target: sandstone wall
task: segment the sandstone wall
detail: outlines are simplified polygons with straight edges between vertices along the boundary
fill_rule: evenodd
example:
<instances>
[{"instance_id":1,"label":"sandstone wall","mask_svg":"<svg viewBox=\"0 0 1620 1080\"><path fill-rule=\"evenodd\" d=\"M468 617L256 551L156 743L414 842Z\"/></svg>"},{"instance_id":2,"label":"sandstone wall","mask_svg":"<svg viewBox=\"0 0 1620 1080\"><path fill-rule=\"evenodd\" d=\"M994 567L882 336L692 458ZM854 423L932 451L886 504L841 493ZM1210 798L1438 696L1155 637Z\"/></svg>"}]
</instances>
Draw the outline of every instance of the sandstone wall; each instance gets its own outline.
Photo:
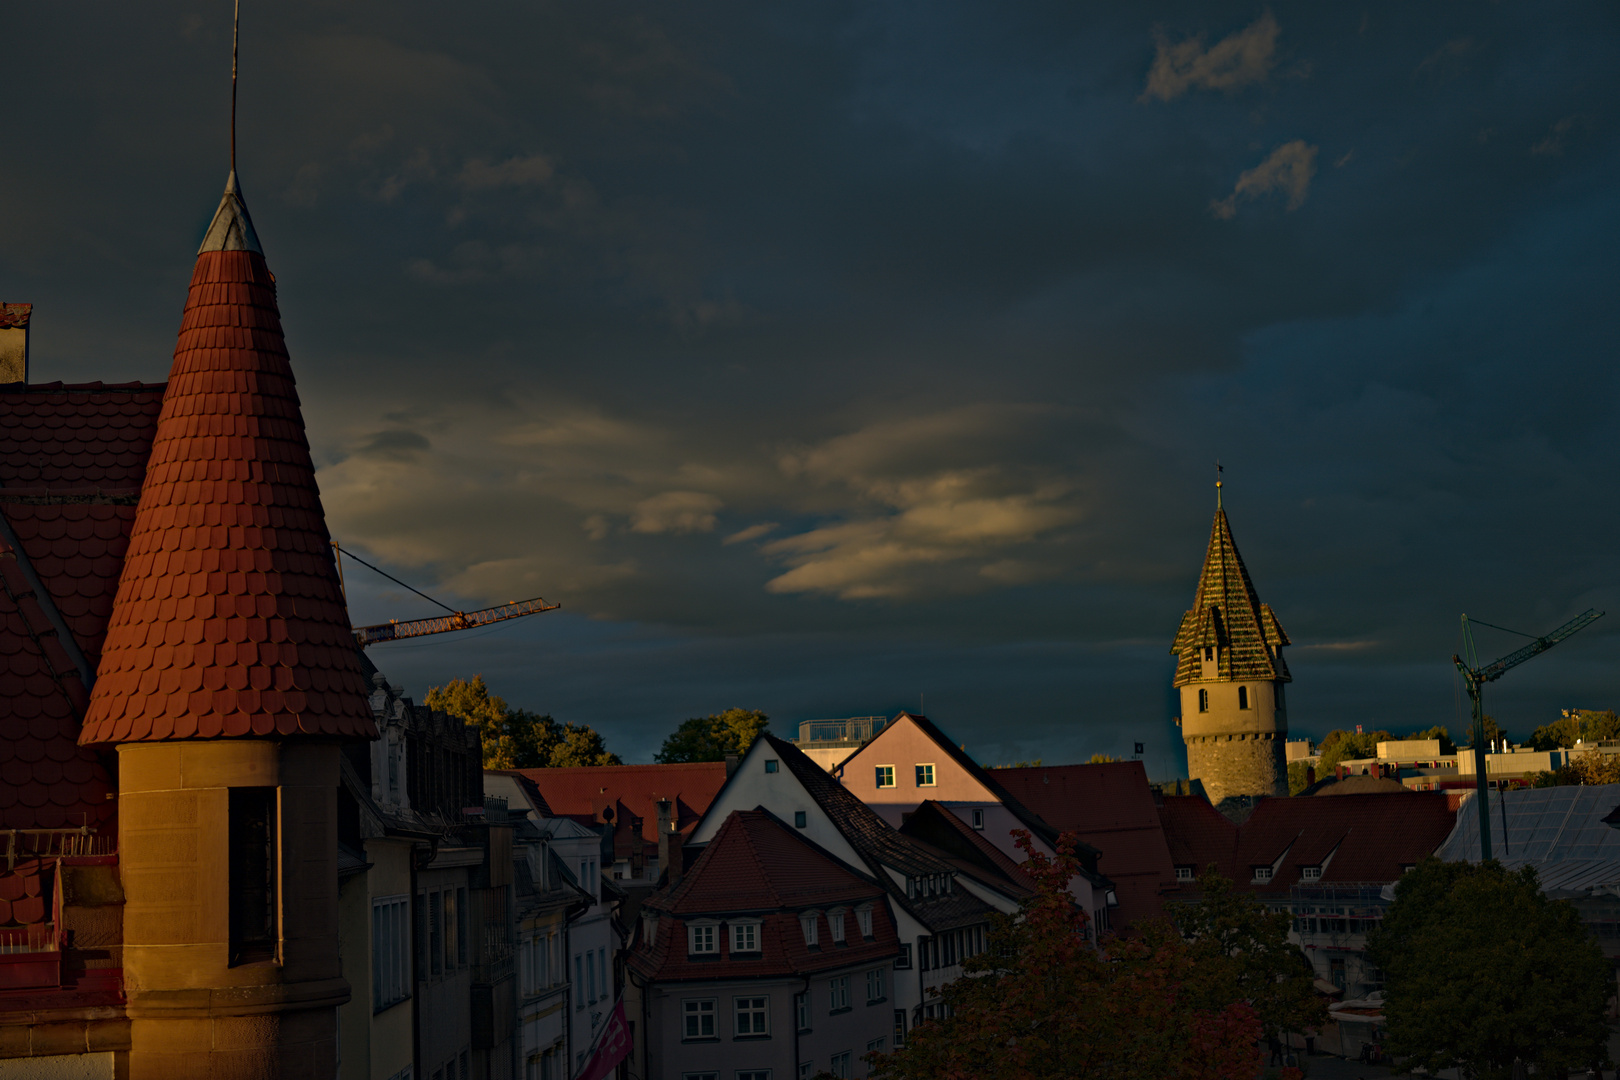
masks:
<instances>
[{"instance_id":1,"label":"sandstone wall","mask_svg":"<svg viewBox=\"0 0 1620 1080\"><path fill-rule=\"evenodd\" d=\"M1218 805L1223 798L1235 795L1287 796L1288 792L1285 755L1286 731L1211 735L1195 735L1185 738L1190 778L1201 780L1211 802Z\"/></svg>"}]
</instances>

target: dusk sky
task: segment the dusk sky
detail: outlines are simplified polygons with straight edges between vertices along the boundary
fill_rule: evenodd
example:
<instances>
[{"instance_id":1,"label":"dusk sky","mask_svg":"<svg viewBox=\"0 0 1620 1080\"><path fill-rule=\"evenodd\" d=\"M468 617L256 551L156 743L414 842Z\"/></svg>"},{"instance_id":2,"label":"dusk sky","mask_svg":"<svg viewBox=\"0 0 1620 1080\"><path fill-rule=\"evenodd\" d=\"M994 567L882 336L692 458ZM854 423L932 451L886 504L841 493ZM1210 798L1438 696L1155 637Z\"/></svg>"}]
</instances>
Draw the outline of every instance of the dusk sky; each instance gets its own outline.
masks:
<instances>
[{"instance_id":1,"label":"dusk sky","mask_svg":"<svg viewBox=\"0 0 1620 1080\"><path fill-rule=\"evenodd\" d=\"M679 720L736 705L766 710L785 736L802 719L925 710L982 761L1073 761L1143 742L1154 779L1182 770L1168 650L1197 581L1223 463L1232 528L1256 586L1291 636L1290 728L1460 726L1459 614L1541 634L1590 606L1611 615L1487 689L1488 708L1519 738L1568 707L1620 708L1620 432L1615 323L1620 299L1620 10L1612 4L653 3L270 3L243 3L237 166L272 271L332 534L367 559L457 607L544 596L564 609L490 629L371 648L370 658L409 693L478 671L512 704L595 726L627 760L647 760ZM35 5L7 11L0 199L0 301L33 303L31 381L165 379L196 251L228 171L231 2ZM355 623L432 614L426 603L352 563L345 567ZM1481 630L1486 659L1523 640Z\"/></svg>"}]
</instances>

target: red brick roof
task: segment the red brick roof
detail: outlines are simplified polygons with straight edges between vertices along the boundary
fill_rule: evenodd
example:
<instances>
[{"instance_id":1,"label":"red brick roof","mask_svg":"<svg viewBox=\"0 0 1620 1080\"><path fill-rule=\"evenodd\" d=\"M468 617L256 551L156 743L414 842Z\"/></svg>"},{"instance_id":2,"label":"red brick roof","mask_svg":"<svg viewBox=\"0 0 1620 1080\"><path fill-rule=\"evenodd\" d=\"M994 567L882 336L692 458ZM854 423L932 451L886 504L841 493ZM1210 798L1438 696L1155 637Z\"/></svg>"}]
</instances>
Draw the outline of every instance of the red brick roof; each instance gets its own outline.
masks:
<instances>
[{"instance_id":1,"label":"red brick roof","mask_svg":"<svg viewBox=\"0 0 1620 1080\"><path fill-rule=\"evenodd\" d=\"M376 736L336 572L276 305L274 280L257 250L204 250L198 257L94 692L81 737L83 744L228 736Z\"/></svg>"},{"instance_id":2,"label":"red brick roof","mask_svg":"<svg viewBox=\"0 0 1620 1080\"><path fill-rule=\"evenodd\" d=\"M1101 852L1097 869L1114 883L1119 904L1114 920L1119 927L1162 911L1160 891L1174 887L1174 866L1142 762L1134 762L998 769L992 773L1004 788L1058 830L1072 831Z\"/></svg>"},{"instance_id":3,"label":"red brick roof","mask_svg":"<svg viewBox=\"0 0 1620 1080\"><path fill-rule=\"evenodd\" d=\"M109 838L115 831L111 776L99 752L78 745L81 718L88 703L90 678L98 662L161 401L163 384L98 384L12 384L0 387L0 691L0 828L57 828L90 825Z\"/></svg>"},{"instance_id":4,"label":"red brick roof","mask_svg":"<svg viewBox=\"0 0 1620 1080\"><path fill-rule=\"evenodd\" d=\"M670 980L772 977L886 961L900 952L882 885L856 874L764 810L733 812L679 884L650 895L643 906L661 914L655 942L640 941L630 961L646 977ZM721 953L715 958L688 956L685 920L705 917L725 920L728 916L760 918L760 952L736 957L731 954L729 935L719 934ZM872 904L874 936L866 940L852 911L845 917L845 944L833 944L826 909ZM806 946L799 914L813 910L820 912L819 946Z\"/></svg>"},{"instance_id":5,"label":"red brick roof","mask_svg":"<svg viewBox=\"0 0 1620 1080\"><path fill-rule=\"evenodd\" d=\"M604 766L513 770L517 774L533 782L554 814L593 824L604 822L603 810L611 810L617 856L628 857L629 852L617 850L630 840L631 819L640 818L640 834L644 842L655 847L658 841L656 801L666 798L672 802L677 827L684 835L694 828L726 781L725 762Z\"/></svg>"},{"instance_id":6,"label":"red brick roof","mask_svg":"<svg viewBox=\"0 0 1620 1080\"><path fill-rule=\"evenodd\" d=\"M1260 895L1283 893L1302 881L1302 870L1331 858L1319 879L1323 885L1338 882L1395 882L1405 866L1416 863L1436 851L1455 825L1455 811L1442 791L1340 796L1333 799L1307 797L1263 799L1242 826L1219 826L1209 816L1226 821L1196 797L1165 798L1163 809L1167 838L1177 862L1195 866L1200 873L1210 861L1239 887ZM1274 865L1278 867L1269 883L1253 883L1254 868Z\"/></svg>"}]
</instances>

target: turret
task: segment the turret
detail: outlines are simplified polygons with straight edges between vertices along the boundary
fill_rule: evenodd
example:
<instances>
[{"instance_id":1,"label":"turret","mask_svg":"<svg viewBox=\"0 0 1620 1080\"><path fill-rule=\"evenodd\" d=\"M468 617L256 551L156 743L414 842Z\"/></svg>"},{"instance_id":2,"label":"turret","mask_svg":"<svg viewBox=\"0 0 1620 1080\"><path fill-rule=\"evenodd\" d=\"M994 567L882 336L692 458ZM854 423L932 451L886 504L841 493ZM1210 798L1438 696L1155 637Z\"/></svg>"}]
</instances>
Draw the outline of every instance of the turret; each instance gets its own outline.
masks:
<instances>
[{"instance_id":1,"label":"turret","mask_svg":"<svg viewBox=\"0 0 1620 1080\"><path fill-rule=\"evenodd\" d=\"M1184 614L1172 651L1178 659L1173 685L1179 689L1181 713L1179 721L1187 749L1190 778L1201 780L1210 800L1217 804L1229 796L1287 795L1285 748L1288 727L1284 685L1291 680L1281 649L1291 643L1269 606L1260 602L1237 548L1218 491L1218 505L1193 607Z\"/></svg>"}]
</instances>

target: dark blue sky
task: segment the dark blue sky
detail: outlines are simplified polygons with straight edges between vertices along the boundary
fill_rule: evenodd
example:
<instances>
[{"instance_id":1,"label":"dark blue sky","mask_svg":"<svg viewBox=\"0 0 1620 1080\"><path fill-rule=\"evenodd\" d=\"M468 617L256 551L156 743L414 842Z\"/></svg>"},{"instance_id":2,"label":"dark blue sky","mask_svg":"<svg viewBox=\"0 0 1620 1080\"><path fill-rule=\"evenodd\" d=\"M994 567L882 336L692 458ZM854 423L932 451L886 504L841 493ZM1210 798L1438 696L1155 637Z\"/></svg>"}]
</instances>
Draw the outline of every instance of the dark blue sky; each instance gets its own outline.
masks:
<instances>
[{"instance_id":1,"label":"dark blue sky","mask_svg":"<svg viewBox=\"0 0 1620 1080\"><path fill-rule=\"evenodd\" d=\"M1620 607L1615 403L1620 39L1614 5L624 4L248 4L243 19L241 182L274 271L333 534L409 581L465 605L545 594L565 609L489 632L379 647L372 658L410 691L477 671L513 703L598 726L628 759L646 759L676 721L736 704L766 709L785 733L800 718L888 712L919 704L984 760L1071 760L1145 741L1155 776L1176 769L1168 647L1195 584L1221 459L1234 531L1258 587L1291 635L1293 729L1456 723L1458 613L1541 633L1586 607ZM203 4L41 6L8 14L7 149L0 163L0 300L34 302L34 379L163 378L197 241L224 185L230 3ZM1569 706L1620 707L1620 612L1491 688L1491 709L1520 735ZM425 603L351 569L355 621L428 614Z\"/></svg>"}]
</instances>

